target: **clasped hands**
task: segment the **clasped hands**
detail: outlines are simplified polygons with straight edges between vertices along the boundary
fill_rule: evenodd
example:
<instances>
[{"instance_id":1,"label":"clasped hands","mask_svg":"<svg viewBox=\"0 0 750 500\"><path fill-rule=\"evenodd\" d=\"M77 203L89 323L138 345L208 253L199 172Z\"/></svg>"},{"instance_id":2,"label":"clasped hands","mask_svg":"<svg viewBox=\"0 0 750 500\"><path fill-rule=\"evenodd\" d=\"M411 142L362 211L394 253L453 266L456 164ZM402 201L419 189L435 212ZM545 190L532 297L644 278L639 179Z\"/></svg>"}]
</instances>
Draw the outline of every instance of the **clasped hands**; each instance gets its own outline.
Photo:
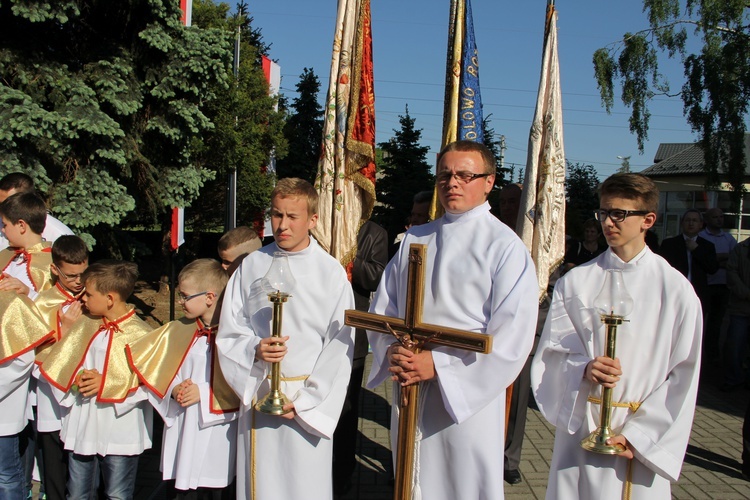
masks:
<instances>
[{"instance_id":1,"label":"clasped hands","mask_svg":"<svg viewBox=\"0 0 750 500\"><path fill-rule=\"evenodd\" d=\"M398 343L394 343L388 348L387 355L390 365L389 371L393 374L391 378L394 382L399 382L401 386L409 386L423 381L427 381L435 378L436 374L431 350L424 350L416 354Z\"/></svg>"},{"instance_id":2,"label":"clasped hands","mask_svg":"<svg viewBox=\"0 0 750 500\"><path fill-rule=\"evenodd\" d=\"M200 401L200 391L198 386L193 383L191 379L187 379L176 386L172 391L172 398L183 407L187 407Z\"/></svg>"},{"instance_id":3,"label":"clasped hands","mask_svg":"<svg viewBox=\"0 0 750 500\"><path fill-rule=\"evenodd\" d=\"M601 356L595 358L588 363L585 368L584 377L591 382L606 388L614 388L619 381L622 374L620 362L618 358L613 359L605 356ZM612 445L618 444L624 446L625 450L617 455L630 459L634 457L633 452L627 439L622 435L617 435L607 440L607 444Z\"/></svg>"},{"instance_id":4,"label":"clasped hands","mask_svg":"<svg viewBox=\"0 0 750 500\"><path fill-rule=\"evenodd\" d=\"M80 371L78 375L75 378L74 383L78 388L78 392L85 397L90 397L96 395L99 391L102 380L102 376L97 369L85 369Z\"/></svg>"}]
</instances>

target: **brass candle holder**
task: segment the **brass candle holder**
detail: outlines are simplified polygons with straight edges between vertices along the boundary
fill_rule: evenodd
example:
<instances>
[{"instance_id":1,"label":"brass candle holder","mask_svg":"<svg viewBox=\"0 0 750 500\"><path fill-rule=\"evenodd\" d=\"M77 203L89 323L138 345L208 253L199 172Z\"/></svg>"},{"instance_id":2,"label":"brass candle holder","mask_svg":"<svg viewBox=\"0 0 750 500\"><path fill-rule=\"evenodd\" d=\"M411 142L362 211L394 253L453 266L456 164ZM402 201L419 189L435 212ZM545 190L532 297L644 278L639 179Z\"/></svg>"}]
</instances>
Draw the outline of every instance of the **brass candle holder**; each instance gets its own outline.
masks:
<instances>
[{"instance_id":1,"label":"brass candle holder","mask_svg":"<svg viewBox=\"0 0 750 500\"><path fill-rule=\"evenodd\" d=\"M270 391L266 396L256 403L255 409L261 412L273 415L283 415L291 410L284 410L283 407L291 402L280 388L280 362L271 363L270 383L271 387ZM272 337L281 338L283 308L283 304L289 299L289 294L277 291L273 293L269 293L268 298L273 304Z\"/></svg>"},{"instance_id":2,"label":"brass candle holder","mask_svg":"<svg viewBox=\"0 0 750 500\"><path fill-rule=\"evenodd\" d=\"M273 305L272 328L271 337L280 338L282 333L283 304L291 297L290 292L294 288L295 280L291 273L286 252L275 252L272 263L262 282L263 288L268 291L268 298ZM280 362L273 362L270 369L270 392L254 405L255 410L272 415L283 415L292 410L284 410L284 406L292 402L281 390L280 386L281 382Z\"/></svg>"},{"instance_id":3,"label":"brass candle holder","mask_svg":"<svg viewBox=\"0 0 750 500\"><path fill-rule=\"evenodd\" d=\"M612 359L616 359L617 327L626 321L624 317L632 311L633 301L625 287L621 270L606 270L605 282L594 303L595 308L599 311L601 322L606 326L605 355ZM608 440L616 435L611 428L612 396L612 388L602 387L599 425L595 431L581 441L582 448L589 451L602 454L615 455L625 451L625 447L619 444L606 444Z\"/></svg>"}]
</instances>

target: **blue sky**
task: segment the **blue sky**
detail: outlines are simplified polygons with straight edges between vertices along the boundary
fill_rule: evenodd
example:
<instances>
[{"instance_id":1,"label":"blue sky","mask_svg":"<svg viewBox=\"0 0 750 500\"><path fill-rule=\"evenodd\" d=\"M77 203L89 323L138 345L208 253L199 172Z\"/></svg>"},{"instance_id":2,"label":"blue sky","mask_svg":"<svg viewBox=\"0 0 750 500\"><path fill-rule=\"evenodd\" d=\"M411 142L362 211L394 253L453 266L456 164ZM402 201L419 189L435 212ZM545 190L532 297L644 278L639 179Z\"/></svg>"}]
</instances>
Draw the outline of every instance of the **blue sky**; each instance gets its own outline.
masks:
<instances>
[{"instance_id":1,"label":"blue sky","mask_svg":"<svg viewBox=\"0 0 750 500\"><path fill-rule=\"evenodd\" d=\"M696 138L686 123L679 98L657 97L652 103L649 136L643 155L638 154L636 138L628 130L629 111L617 98L612 114L608 115L602 107L593 73L592 56L595 50L620 40L623 34L644 29L648 26L641 1L557 0L559 48L566 157L571 161L592 164L602 179L620 167L618 156L630 156L631 171L638 171L652 164L654 155L660 142L693 142ZM422 130L422 144L436 153L440 148L449 0L372 0L372 18L377 142L391 138L407 103L416 127ZM473 0L474 25L479 54L481 87L485 116L491 113L491 126L506 138L506 166L516 164L516 172L524 168L530 123L533 117L539 79L546 0L507 1ZM327 87L337 2L332 0L249 0L249 8L256 28L261 28L265 42L272 44L271 55L281 66L282 92L291 99L296 95L294 89L304 68L313 68L321 83L320 102L324 101ZM664 57L661 61L674 94L683 84L681 65Z\"/></svg>"}]
</instances>

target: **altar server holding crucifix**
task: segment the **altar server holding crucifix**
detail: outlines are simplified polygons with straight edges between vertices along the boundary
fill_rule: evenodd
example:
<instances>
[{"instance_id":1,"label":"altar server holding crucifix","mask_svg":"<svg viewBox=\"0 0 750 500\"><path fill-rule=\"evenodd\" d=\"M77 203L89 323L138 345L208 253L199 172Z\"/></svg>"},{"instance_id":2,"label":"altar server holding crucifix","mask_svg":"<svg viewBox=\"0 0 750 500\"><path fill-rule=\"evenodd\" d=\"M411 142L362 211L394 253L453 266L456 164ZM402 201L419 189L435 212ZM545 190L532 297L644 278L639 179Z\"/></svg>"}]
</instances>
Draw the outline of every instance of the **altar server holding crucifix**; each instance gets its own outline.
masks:
<instances>
[{"instance_id":1,"label":"altar server holding crucifix","mask_svg":"<svg viewBox=\"0 0 750 500\"><path fill-rule=\"evenodd\" d=\"M457 141L446 146L440 153L437 170L438 195L446 213L434 222L410 228L398 253L387 267L371 308L371 312L399 318L405 317L410 244L425 244L427 249L422 316L427 323L485 334L492 337L492 352L485 354L427 343L418 355L401 345L394 337L375 332L368 333L375 357L367 386L374 387L390 376L394 381L394 401L399 401L399 387L421 383L415 445L413 494L426 499L503 498L503 478L496 472L503 469L504 429L496 424L505 420L505 388L515 380L532 348L537 312L537 287L534 266L527 250L516 234L493 216L486 198L494 183L495 162L491 153L483 144L467 141ZM392 443L396 443L398 424L392 423ZM398 418L398 405L394 404L394 421Z\"/></svg>"}]
</instances>

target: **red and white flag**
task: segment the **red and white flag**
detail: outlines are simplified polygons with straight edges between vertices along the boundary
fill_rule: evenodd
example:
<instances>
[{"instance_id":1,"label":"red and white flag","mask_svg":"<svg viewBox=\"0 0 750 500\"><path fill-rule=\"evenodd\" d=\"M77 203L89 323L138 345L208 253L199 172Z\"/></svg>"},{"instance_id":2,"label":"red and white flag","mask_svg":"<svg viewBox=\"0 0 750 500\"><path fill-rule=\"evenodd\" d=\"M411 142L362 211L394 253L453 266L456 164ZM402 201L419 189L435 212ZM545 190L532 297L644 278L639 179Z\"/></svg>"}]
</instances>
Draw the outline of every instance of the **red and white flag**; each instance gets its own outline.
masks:
<instances>
[{"instance_id":1,"label":"red and white flag","mask_svg":"<svg viewBox=\"0 0 750 500\"><path fill-rule=\"evenodd\" d=\"M315 185L320 197L319 206L319 220L313 234L322 247L342 263L348 272L356 254L358 230L371 215L375 199L375 127L370 0L339 0L328 92L326 102L322 148Z\"/></svg>"}]
</instances>

